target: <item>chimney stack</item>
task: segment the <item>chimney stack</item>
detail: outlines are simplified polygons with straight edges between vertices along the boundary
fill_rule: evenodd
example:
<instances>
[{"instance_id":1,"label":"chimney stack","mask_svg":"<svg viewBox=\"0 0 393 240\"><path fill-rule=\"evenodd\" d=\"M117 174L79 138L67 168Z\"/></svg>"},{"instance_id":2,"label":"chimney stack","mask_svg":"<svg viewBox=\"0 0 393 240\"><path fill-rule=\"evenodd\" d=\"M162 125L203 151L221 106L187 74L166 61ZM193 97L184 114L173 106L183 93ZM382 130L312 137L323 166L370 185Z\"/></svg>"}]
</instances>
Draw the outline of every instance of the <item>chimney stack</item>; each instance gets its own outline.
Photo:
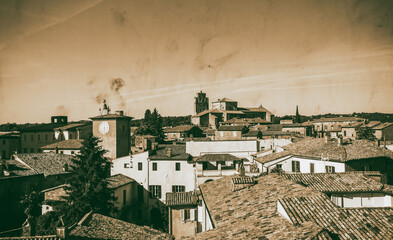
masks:
<instances>
[{"instance_id":1,"label":"chimney stack","mask_svg":"<svg viewBox=\"0 0 393 240\"><path fill-rule=\"evenodd\" d=\"M116 111L116 115L117 114L121 116L124 116L124 111L122 110L118 110L120 111Z\"/></svg>"},{"instance_id":2,"label":"chimney stack","mask_svg":"<svg viewBox=\"0 0 393 240\"><path fill-rule=\"evenodd\" d=\"M170 148L168 148L166 153L167 157L171 158L172 156L172 149Z\"/></svg>"}]
</instances>

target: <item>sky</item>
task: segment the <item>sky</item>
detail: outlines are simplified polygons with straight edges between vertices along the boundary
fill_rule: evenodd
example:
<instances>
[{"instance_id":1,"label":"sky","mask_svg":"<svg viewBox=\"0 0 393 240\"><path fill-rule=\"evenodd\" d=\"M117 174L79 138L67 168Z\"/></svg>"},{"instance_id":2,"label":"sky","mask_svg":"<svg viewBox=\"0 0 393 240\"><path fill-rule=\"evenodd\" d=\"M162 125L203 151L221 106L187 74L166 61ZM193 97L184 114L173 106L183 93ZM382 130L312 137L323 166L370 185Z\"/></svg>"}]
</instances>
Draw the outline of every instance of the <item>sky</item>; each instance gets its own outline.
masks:
<instances>
[{"instance_id":1,"label":"sky","mask_svg":"<svg viewBox=\"0 0 393 240\"><path fill-rule=\"evenodd\" d=\"M307 115L329 113L374 112L393 113L393 1L309 0L284 1L278 0L222 0L0 0L0 124L10 122L22 123L49 122L52 115L66 115L73 121L85 119L98 115L101 103L105 98L112 110L124 110L127 115L137 118L142 118L145 110L156 108L162 116L178 116L194 114L194 98L199 91L206 92L211 102L224 97L237 100L240 107L256 107L262 105L276 115L294 114L298 104L300 114Z\"/></svg>"}]
</instances>

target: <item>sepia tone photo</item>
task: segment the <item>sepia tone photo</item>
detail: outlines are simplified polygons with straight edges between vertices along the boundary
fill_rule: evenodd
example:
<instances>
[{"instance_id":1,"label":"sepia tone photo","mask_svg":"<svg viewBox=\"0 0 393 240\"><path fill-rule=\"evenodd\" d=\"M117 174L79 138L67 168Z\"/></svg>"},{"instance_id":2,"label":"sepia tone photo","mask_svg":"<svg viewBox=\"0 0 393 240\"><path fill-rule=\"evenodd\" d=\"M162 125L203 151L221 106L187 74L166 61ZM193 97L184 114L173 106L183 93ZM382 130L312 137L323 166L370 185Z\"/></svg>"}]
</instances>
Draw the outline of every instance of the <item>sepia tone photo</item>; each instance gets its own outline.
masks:
<instances>
[{"instance_id":1,"label":"sepia tone photo","mask_svg":"<svg viewBox=\"0 0 393 240\"><path fill-rule=\"evenodd\" d=\"M320 240L393 239L393 0L60 0L0 0L0 240L161 239L316 239Z\"/></svg>"}]
</instances>

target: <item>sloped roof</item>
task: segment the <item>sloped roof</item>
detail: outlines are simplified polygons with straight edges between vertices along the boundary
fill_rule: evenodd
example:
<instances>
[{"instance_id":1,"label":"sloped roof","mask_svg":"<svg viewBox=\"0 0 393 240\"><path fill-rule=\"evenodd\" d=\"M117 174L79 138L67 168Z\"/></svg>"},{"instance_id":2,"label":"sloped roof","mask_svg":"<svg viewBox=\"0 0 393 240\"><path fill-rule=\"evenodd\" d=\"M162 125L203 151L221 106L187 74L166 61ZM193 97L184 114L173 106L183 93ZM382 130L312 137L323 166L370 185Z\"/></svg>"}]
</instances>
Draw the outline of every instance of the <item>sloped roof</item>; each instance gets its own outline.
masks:
<instances>
[{"instance_id":1,"label":"sloped roof","mask_svg":"<svg viewBox=\"0 0 393 240\"><path fill-rule=\"evenodd\" d=\"M104 115L101 115L93 117L89 118L93 120L104 119L132 119L132 117L116 114L108 114Z\"/></svg>"},{"instance_id":2,"label":"sloped roof","mask_svg":"<svg viewBox=\"0 0 393 240\"><path fill-rule=\"evenodd\" d=\"M41 147L41 149L75 149L79 149L82 147L83 139L68 139L70 140L66 140L51 144Z\"/></svg>"},{"instance_id":3,"label":"sloped roof","mask_svg":"<svg viewBox=\"0 0 393 240\"><path fill-rule=\"evenodd\" d=\"M252 130L248 131L249 132L243 134L242 136L245 137L256 137L261 134L261 131L255 130Z\"/></svg>"},{"instance_id":4,"label":"sloped roof","mask_svg":"<svg viewBox=\"0 0 393 240\"><path fill-rule=\"evenodd\" d=\"M108 182L108 187L112 189L114 189L123 186L132 182L134 182L134 179L131 178L122 174L116 174L111 176L106 179Z\"/></svg>"},{"instance_id":5,"label":"sloped roof","mask_svg":"<svg viewBox=\"0 0 393 240\"><path fill-rule=\"evenodd\" d=\"M378 147L375 143L367 140L355 140L348 144L340 145L335 141L331 140L326 143L323 138L305 138L304 140L286 146L283 148L291 152L291 154L296 155L307 157L316 158L320 159L322 155L329 158L330 160L334 160L343 162L353 160L373 158L384 157L388 157L393 159L393 152L387 149L382 148Z\"/></svg>"},{"instance_id":6,"label":"sloped roof","mask_svg":"<svg viewBox=\"0 0 393 240\"><path fill-rule=\"evenodd\" d=\"M219 99L216 101L214 102L238 102L231 99L225 97L221 99Z\"/></svg>"},{"instance_id":7,"label":"sloped roof","mask_svg":"<svg viewBox=\"0 0 393 240\"><path fill-rule=\"evenodd\" d=\"M346 209L340 208L333 204L329 198L325 195L320 195L318 196L290 197L279 200L294 225L301 224L304 222L312 221L320 226L325 228L331 232L337 234L339 239L351 240L354 239L393 239L393 222L391 219L393 215L393 208L356 208Z\"/></svg>"},{"instance_id":8,"label":"sloped roof","mask_svg":"<svg viewBox=\"0 0 393 240\"><path fill-rule=\"evenodd\" d=\"M64 123L44 123L42 124L36 124L32 126L27 127L23 129L21 129L21 132L50 132L54 131L54 129L67 125Z\"/></svg>"},{"instance_id":9,"label":"sloped roof","mask_svg":"<svg viewBox=\"0 0 393 240\"><path fill-rule=\"evenodd\" d=\"M166 194L166 205L171 207L176 206L198 205L198 197L196 193L194 192L179 192L175 193L169 192L167 193Z\"/></svg>"},{"instance_id":10,"label":"sloped roof","mask_svg":"<svg viewBox=\"0 0 393 240\"><path fill-rule=\"evenodd\" d=\"M63 131L77 129L81 127L87 126L92 124L92 123L90 120L89 122L79 123L75 123L67 124L67 125L56 128L53 130L59 130Z\"/></svg>"},{"instance_id":11,"label":"sloped roof","mask_svg":"<svg viewBox=\"0 0 393 240\"><path fill-rule=\"evenodd\" d=\"M267 130L269 131L262 131L262 135L265 136L290 136L294 133L291 132L283 131L271 131Z\"/></svg>"},{"instance_id":12,"label":"sloped roof","mask_svg":"<svg viewBox=\"0 0 393 240\"><path fill-rule=\"evenodd\" d=\"M263 164L271 161L279 159L285 157L289 156L292 154L288 151L280 151L282 152L274 153L270 154L259 157L255 159L258 162Z\"/></svg>"},{"instance_id":13,"label":"sloped roof","mask_svg":"<svg viewBox=\"0 0 393 240\"><path fill-rule=\"evenodd\" d=\"M177 126L170 128L165 128L164 131L165 133L174 132L185 132L190 131L193 127L198 128L197 126L193 125L179 125L181 126Z\"/></svg>"},{"instance_id":14,"label":"sloped roof","mask_svg":"<svg viewBox=\"0 0 393 240\"><path fill-rule=\"evenodd\" d=\"M203 132L207 135L215 135L216 129L207 129Z\"/></svg>"},{"instance_id":15,"label":"sloped roof","mask_svg":"<svg viewBox=\"0 0 393 240\"><path fill-rule=\"evenodd\" d=\"M305 128L309 126L298 123L294 123L292 124L281 124L282 126L282 128Z\"/></svg>"},{"instance_id":16,"label":"sloped roof","mask_svg":"<svg viewBox=\"0 0 393 240\"><path fill-rule=\"evenodd\" d=\"M346 124L341 126L341 128L359 128L364 125L361 121L360 123L358 122L354 123L352 123Z\"/></svg>"},{"instance_id":17,"label":"sloped roof","mask_svg":"<svg viewBox=\"0 0 393 240\"><path fill-rule=\"evenodd\" d=\"M69 171L65 171L65 165L68 164L68 166L72 165L71 159L75 157L63 154L57 154L52 152L50 153L36 153L22 154L18 154L17 157L19 159L38 172L44 174L45 176L69 173Z\"/></svg>"},{"instance_id":18,"label":"sloped roof","mask_svg":"<svg viewBox=\"0 0 393 240\"><path fill-rule=\"evenodd\" d=\"M0 132L0 138L18 138L20 137L20 133L18 132L13 131L11 132Z\"/></svg>"},{"instance_id":19,"label":"sloped roof","mask_svg":"<svg viewBox=\"0 0 393 240\"><path fill-rule=\"evenodd\" d=\"M220 123L223 124L237 124L241 125L250 124L255 124L268 123L270 124L271 122L264 119L257 117L259 118L233 118L229 120Z\"/></svg>"},{"instance_id":20,"label":"sloped roof","mask_svg":"<svg viewBox=\"0 0 393 240\"><path fill-rule=\"evenodd\" d=\"M211 162L228 161L241 161L244 159L240 158L239 158L231 154L205 154L200 157L196 158L196 162Z\"/></svg>"},{"instance_id":21,"label":"sloped roof","mask_svg":"<svg viewBox=\"0 0 393 240\"><path fill-rule=\"evenodd\" d=\"M292 174L283 174L284 177L302 185L324 193L340 193L363 192L382 192L383 184L369 177L363 172L345 172L343 173L314 173ZM375 172L374 175L382 175L378 172Z\"/></svg>"},{"instance_id":22,"label":"sloped roof","mask_svg":"<svg viewBox=\"0 0 393 240\"><path fill-rule=\"evenodd\" d=\"M131 239L141 240L148 239L173 239L170 235L146 226L140 226L96 213L90 213L90 215L87 214L79 223L72 228L69 234L72 237L77 237L81 239L122 239L120 240Z\"/></svg>"},{"instance_id":23,"label":"sloped roof","mask_svg":"<svg viewBox=\"0 0 393 240\"><path fill-rule=\"evenodd\" d=\"M152 160L188 160L192 157L191 156L190 154L186 153L186 145L184 144L179 144L175 145L160 145L156 151L152 153L150 157L148 157ZM167 157L167 152L170 148L171 152L171 157Z\"/></svg>"},{"instance_id":24,"label":"sloped roof","mask_svg":"<svg viewBox=\"0 0 393 240\"><path fill-rule=\"evenodd\" d=\"M24 164L15 160L11 160L13 159L9 160L6 160L5 162L6 164L5 169L9 174L9 176L1 176L1 172L0 174L0 178L8 177L21 176L28 176L40 174L38 172L33 169L30 168ZM2 165L2 162L0 162L0 165Z\"/></svg>"},{"instance_id":25,"label":"sloped roof","mask_svg":"<svg viewBox=\"0 0 393 240\"><path fill-rule=\"evenodd\" d=\"M364 118L352 117L334 117L328 118L324 117L322 118L321 118L313 120L314 123L323 122L339 122L356 121L362 121L366 120Z\"/></svg>"},{"instance_id":26,"label":"sloped roof","mask_svg":"<svg viewBox=\"0 0 393 240\"><path fill-rule=\"evenodd\" d=\"M322 194L309 188L304 187L284 178L276 174L270 174L262 177L256 178L256 184L247 188L241 189L236 191L232 191L232 176L225 177L217 180L200 185L201 194L206 204L214 225L214 229L196 235L196 239L323 239L320 234L328 239L332 239L324 232L323 228L311 223L306 223L295 226L286 220L277 213L277 200L281 198L292 196L318 196Z\"/></svg>"},{"instance_id":27,"label":"sloped roof","mask_svg":"<svg viewBox=\"0 0 393 240\"><path fill-rule=\"evenodd\" d=\"M209 113L214 113L223 114L223 111L222 111L218 109L208 109L210 110L206 110L197 114L193 115L193 117L197 117L202 116Z\"/></svg>"},{"instance_id":28,"label":"sloped roof","mask_svg":"<svg viewBox=\"0 0 393 240\"><path fill-rule=\"evenodd\" d=\"M219 126L218 131L241 131L246 128L245 126L241 125L221 125L223 126Z\"/></svg>"},{"instance_id":29,"label":"sloped roof","mask_svg":"<svg viewBox=\"0 0 393 240\"><path fill-rule=\"evenodd\" d=\"M377 126L378 125L382 123L379 121L371 121L367 124L363 126L365 127L372 128Z\"/></svg>"},{"instance_id":30,"label":"sloped roof","mask_svg":"<svg viewBox=\"0 0 393 240\"><path fill-rule=\"evenodd\" d=\"M383 123L382 123L378 125L373 127L372 129L375 130L381 130L385 128L393 125L393 123L387 122Z\"/></svg>"}]
</instances>

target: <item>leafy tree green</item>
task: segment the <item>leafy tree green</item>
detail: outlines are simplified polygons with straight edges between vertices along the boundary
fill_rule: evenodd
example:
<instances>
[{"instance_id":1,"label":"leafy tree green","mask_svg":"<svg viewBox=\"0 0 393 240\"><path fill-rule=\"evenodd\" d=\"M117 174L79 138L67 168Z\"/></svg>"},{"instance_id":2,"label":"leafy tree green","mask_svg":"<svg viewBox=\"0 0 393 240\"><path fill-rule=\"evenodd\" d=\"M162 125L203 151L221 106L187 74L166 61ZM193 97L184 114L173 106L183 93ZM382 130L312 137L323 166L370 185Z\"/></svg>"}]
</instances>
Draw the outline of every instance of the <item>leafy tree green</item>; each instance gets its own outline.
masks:
<instances>
[{"instance_id":1,"label":"leafy tree green","mask_svg":"<svg viewBox=\"0 0 393 240\"><path fill-rule=\"evenodd\" d=\"M361 128L359 133L358 134L358 138L361 139L371 140L372 141L376 139L375 135L373 133L372 129L368 127L364 127L362 128Z\"/></svg>"},{"instance_id":2,"label":"leafy tree green","mask_svg":"<svg viewBox=\"0 0 393 240\"><path fill-rule=\"evenodd\" d=\"M159 137L161 140L163 137L162 122L162 118L160 114L158 112L156 108L152 111L152 114L148 108L145 113L145 117L143 121L141 121L140 125L137 131L136 130L136 134L143 135L153 135Z\"/></svg>"},{"instance_id":3,"label":"leafy tree green","mask_svg":"<svg viewBox=\"0 0 393 240\"><path fill-rule=\"evenodd\" d=\"M40 204L42 200L40 195L39 192L33 191L27 194L26 194L20 202L24 208L25 209L25 213L30 224L32 230L32 234L36 234L34 230L36 225L37 216L38 218L41 214L41 206Z\"/></svg>"}]
</instances>

